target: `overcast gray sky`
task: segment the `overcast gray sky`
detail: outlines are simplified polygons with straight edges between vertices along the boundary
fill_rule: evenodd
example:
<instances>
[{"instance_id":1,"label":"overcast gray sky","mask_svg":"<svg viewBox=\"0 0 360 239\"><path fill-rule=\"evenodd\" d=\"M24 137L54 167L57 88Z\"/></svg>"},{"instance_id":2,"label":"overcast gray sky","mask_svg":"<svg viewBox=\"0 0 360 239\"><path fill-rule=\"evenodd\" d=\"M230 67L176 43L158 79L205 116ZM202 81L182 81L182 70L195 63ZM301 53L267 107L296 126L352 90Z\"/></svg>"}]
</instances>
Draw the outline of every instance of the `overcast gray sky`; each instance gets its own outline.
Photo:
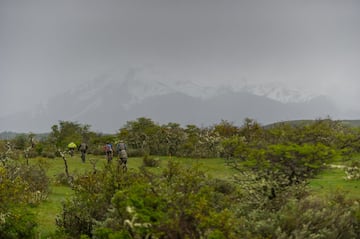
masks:
<instances>
[{"instance_id":1,"label":"overcast gray sky","mask_svg":"<svg viewBox=\"0 0 360 239\"><path fill-rule=\"evenodd\" d=\"M246 79L249 82L282 82L293 87L329 95L345 108L359 108L360 96L360 1L354 0L214 0L139 0L0 0L0 104L1 114L22 110L47 99L53 95L87 80L92 80L98 76L115 69L126 69L130 67L153 67L161 71L167 72L179 79L183 78L215 84L228 81L234 82Z\"/></svg>"}]
</instances>

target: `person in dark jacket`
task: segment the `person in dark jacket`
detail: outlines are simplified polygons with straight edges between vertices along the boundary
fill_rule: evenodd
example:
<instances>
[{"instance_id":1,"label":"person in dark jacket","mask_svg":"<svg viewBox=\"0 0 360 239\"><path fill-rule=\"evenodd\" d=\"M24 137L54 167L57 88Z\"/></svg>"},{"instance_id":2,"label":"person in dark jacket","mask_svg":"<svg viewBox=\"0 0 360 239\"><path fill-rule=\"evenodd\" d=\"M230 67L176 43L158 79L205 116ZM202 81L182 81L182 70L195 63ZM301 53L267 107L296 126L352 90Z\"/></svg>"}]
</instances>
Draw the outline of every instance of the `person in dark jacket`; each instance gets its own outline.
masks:
<instances>
[{"instance_id":1,"label":"person in dark jacket","mask_svg":"<svg viewBox=\"0 0 360 239\"><path fill-rule=\"evenodd\" d=\"M83 163L85 163L85 161L86 153L88 149L88 145L84 142L80 144L78 148L78 151L82 152L81 153L81 158Z\"/></svg>"}]
</instances>

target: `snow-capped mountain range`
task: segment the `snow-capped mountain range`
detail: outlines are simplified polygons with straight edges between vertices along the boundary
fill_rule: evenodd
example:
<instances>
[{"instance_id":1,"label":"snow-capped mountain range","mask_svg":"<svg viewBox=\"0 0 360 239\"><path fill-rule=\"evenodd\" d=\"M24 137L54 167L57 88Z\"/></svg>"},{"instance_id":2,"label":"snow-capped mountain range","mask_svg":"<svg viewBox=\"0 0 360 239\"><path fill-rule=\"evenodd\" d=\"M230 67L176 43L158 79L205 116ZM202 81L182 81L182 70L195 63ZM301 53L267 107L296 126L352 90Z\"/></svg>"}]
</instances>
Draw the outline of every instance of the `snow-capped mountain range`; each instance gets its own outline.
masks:
<instances>
[{"instance_id":1,"label":"snow-capped mountain range","mask_svg":"<svg viewBox=\"0 0 360 239\"><path fill-rule=\"evenodd\" d=\"M59 120L73 121L91 125L93 129L104 132L114 132L123 126L128 120L135 120L139 117L148 117L159 123L175 122L182 124L210 125L225 120L241 124L246 117L254 119L263 124L286 120L326 117L337 113L336 108L325 96L319 96L312 94L308 94L281 86L277 83L264 85L253 85L245 83L211 85L187 80L175 80L155 74L131 70L123 75L104 75L70 89L62 94L56 95L45 103L32 110L0 119L1 131L34 132L45 132L50 131L52 125L57 124Z\"/></svg>"},{"instance_id":2,"label":"snow-capped mountain range","mask_svg":"<svg viewBox=\"0 0 360 239\"><path fill-rule=\"evenodd\" d=\"M104 89L126 89L128 93L131 97L126 101L121 102L123 106L128 107L150 97L176 93L181 93L192 97L204 99L209 99L216 96L230 92L235 92L240 93L247 92L258 96L262 96L284 103L297 103L309 101L319 96L315 94L294 89L290 89L280 83L252 84L240 82L226 83L214 86L187 80L181 80L175 81L164 78L160 78L156 76L151 76L137 72L130 72L123 77L117 78L109 76L103 76L78 87L71 90L72 93L79 95L79 99L87 100L95 96Z\"/></svg>"}]
</instances>

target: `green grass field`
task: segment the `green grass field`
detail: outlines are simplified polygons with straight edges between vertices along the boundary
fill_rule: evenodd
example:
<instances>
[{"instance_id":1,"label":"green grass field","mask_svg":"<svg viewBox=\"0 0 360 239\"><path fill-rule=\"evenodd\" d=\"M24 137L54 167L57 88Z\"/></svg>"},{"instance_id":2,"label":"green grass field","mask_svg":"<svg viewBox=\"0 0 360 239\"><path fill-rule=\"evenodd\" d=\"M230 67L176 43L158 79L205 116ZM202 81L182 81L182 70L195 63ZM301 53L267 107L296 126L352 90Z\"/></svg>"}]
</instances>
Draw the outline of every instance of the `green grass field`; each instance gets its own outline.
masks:
<instances>
[{"instance_id":1,"label":"green grass field","mask_svg":"<svg viewBox=\"0 0 360 239\"><path fill-rule=\"evenodd\" d=\"M62 158L56 158L54 159L33 159L33 161L40 160L46 163L48 176L51 178L51 192L47 200L32 209L37 215L39 224L38 233L38 238L47 238L56 230L55 221L56 217L61 211L61 202L69 198L73 192L69 187L55 184L55 180L57 175L65 172L64 162ZM340 189L350 197L360 199L360 181L348 181L344 179L346 173L341 169L327 169L320 174L315 178L310 180L309 187L312 192L321 195L325 195L333 192ZM156 172L160 172L166 165L169 160L176 160L187 165L195 164L200 166L204 171L214 178L227 179L231 179L233 174L237 172L228 166L223 159L218 158L202 159L173 158L163 157L154 157L160 161L159 167L150 169ZM103 168L106 164L105 156L99 156L87 155L87 159L86 163L81 163L80 155L76 154L75 156L66 158L70 174L81 173L92 170L93 165L89 161L96 161L96 168ZM137 170L142 164L143 158L129 158L128 163L128 171Z\"/></svg>"},{"instance_id":2,"label":"green grass field","mask_svg":"<svg viewBox=\"0 0 360 239\"><path fill-rule=\"evenodd\" d=\"M343 169L329 168L321 173L315 178L311 179L309 185L312 191L315 193L324 195L338 191L345 193L348 197L353 198L360 200L360 180L346 180L345 177L346 175Z\"/></svg>"}]
</instances>

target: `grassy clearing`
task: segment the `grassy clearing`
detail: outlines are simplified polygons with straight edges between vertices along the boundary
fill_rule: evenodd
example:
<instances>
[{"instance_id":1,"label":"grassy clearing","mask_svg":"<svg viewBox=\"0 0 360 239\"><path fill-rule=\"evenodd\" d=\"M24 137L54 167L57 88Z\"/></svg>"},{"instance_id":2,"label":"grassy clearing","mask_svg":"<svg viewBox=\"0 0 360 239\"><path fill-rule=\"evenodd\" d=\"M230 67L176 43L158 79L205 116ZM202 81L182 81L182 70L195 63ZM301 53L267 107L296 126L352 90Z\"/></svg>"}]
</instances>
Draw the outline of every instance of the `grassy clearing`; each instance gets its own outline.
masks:
<instances>
[{"instance_id":1,"label":"grassy clearing","mask_svg":"<svg viewBox=\"0 0 360 239\"><path fill-rule=\"evenodd\" d=\"M65 186L51 186L51 192L47 200L36 207L32 209L37 215L39 226L38 230L39 234L39 238L45 238L49 235L56 231L55 221L56 217L61 211L61 202L72 195L72 191L69 187Z\"/></svg>"},{"instance_id":2,"label":"grassy clearing","mask_svg":"<svg viewBox=\"0 0 360 239\"><path fill-rule=\"evenodd\" d=\"M346 175L344 169L332 168L328 168L322 172L314 178L310 180L310 184L309 185L311 190L315 193L322 195L333 193L337 191L340 191L346 194L348 197L360 200L360 182L355 180L346 180L345 177Z\"/></svg>"},{"instance_id":3,"label":"grassy clearing","mask_svg":"<svg viewBox=\"0 0 360 239\"><path fill-rule=\"evenodd\" d=\"M155 171L160 172L167 164L169 160L175 160L173 161L179 162L186 165L197 166L201 168L201 170L208 174L210 176L215 178L226 179L230 179L235 172L236 174L236 171L228 166L226 165L224 160L219 158L203 158L199 159L181 158L172 157L171 159L167 157L159 157L157 158L161 161L158 167L151 170ZM134 160L136 160L136 164L137 164L139 168L142 164L142 158L138 158Z\"/></svg>"}]
</instances>

